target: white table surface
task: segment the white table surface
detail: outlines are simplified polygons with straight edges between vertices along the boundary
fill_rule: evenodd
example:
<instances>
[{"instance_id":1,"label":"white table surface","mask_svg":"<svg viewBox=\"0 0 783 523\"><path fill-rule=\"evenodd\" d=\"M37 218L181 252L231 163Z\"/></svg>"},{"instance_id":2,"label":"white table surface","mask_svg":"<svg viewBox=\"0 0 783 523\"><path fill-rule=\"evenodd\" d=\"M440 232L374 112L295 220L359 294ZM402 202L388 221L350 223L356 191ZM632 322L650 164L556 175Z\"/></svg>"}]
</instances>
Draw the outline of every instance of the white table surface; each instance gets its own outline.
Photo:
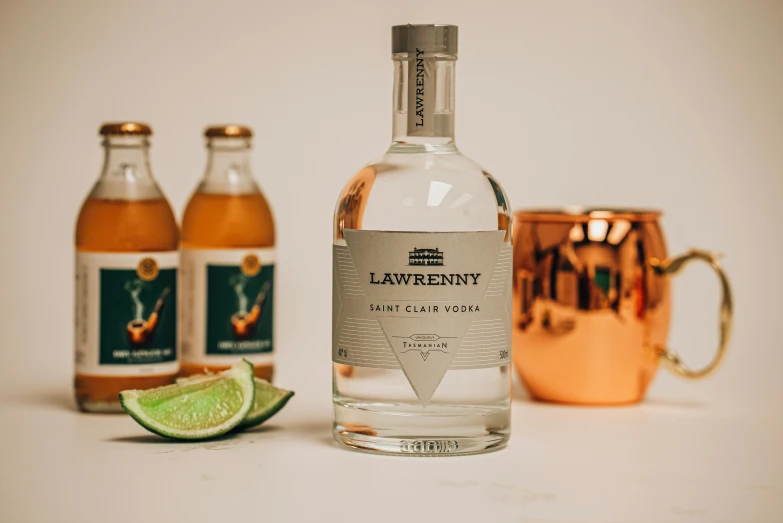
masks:
<instances>
[{"instance_id":1,"label":"white table surface","mask_svg":"<svg viewBox=\"0 0 783 523\"><path fill-rule=\"evenodd\" d=\"M701 401L650 399L639 406L616 408L577 408L529 402L515 389L512 440L506 450L482 455L451 458L414 458L378 456L343 450L332 445L330 398L319 382L318 390L300 391L277 417L258 429L226 439L196 443L174 443L148 433L125 415L88 415L74 411L68 390L39 388L0 399L2 477L0 519L3 523L32 522L178 522L225 521L235 518L246 521L353 521L362 522L436 521L591 522L783 522L783 425L779 408L720 406Z\"/></svg>"}]
</instances>

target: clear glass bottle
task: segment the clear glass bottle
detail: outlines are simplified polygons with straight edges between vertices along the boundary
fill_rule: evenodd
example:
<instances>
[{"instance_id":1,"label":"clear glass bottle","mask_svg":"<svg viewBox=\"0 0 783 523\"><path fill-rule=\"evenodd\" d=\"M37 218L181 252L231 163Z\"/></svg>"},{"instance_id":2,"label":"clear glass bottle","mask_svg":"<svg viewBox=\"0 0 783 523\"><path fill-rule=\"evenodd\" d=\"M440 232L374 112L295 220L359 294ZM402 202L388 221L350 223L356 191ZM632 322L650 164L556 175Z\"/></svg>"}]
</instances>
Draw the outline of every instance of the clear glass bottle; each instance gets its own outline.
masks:
<instances>
[{"instance_id":1,"label":"clear glass bottle","mask_svg":"<svg viewBox=\"0 0 783 523\"><path fill-rule=\"evenodd\" d=\"M339 195L334 218L333 367L334 439L350 447L377 452L423 455L476 453L503 447L509 438L510 394L510 294L511 227L509 203L500 185L476 163L461 154L454 143L454 87L457 52L457 26L442 25L409 25L392 27L394 73L393 142L383 157L360 170Z\"/></svg>"},{"instance_id":2,"label":"clear glass bottle","mask_svg":"<svg viewBox=\"0 0 783 523\"><path fill-rule=\"evenodd\" d=\"M210 126L205 131L208 153L206 172L186 207L182 225L182 375L224 370L243 357L254 363L256 377L271 380L273 375L273 338L275 231L273 216L266 199L250 173L250 157L252 130L248 127L234 125Z\"/></svg>"},{"instance_id":3,"label":"clear glass bottle","mask_svg":"<svg viewBox=\"0 0 783 523\"><path fill-rule=\"evenodd\" d=\"M152 176L148 156L150 127L138 122L105 123L101 128L105 157L102 173L83 204L77 220L75 239L76 253L75 392L78 405L82 410L97 412L121 411L117 393L127 389L144 389L172 383L178 372L176 310L179 230L171 207Z\"/></svg>"}]
</instances>

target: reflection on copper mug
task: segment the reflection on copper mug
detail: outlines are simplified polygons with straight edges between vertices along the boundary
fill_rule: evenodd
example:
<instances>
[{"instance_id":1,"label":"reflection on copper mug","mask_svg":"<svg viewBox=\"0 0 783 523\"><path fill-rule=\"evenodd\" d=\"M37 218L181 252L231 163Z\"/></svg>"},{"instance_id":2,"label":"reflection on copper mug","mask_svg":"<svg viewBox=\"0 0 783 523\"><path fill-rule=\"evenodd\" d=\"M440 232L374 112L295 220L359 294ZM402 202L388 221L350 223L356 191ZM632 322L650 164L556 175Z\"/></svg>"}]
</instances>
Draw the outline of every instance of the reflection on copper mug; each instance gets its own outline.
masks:
<instances>
[{"instance_id":1,"label":"reflection on copper mug","mask_svg":"<svg viewBox=\"0 0 783 523\"><path fill-rule=\"evenodd\" d=\"M643 210L574 209L546 211L519 211L515 213L514 234L513 321L513 362L524 384L533 397L541 400L577 404L622 404L640 401L661 362L676 374L688 378L700 378L708 375L720 365L729 342L732 318L732 297L729 282L714 253L695 250L669 259L659 220L660 212ZM670 277L692 260L706 261L718 275L722 291L719 347L713 359L704 369L692 370L667 345L671 307Z\"/></svg>"}]
</instances>

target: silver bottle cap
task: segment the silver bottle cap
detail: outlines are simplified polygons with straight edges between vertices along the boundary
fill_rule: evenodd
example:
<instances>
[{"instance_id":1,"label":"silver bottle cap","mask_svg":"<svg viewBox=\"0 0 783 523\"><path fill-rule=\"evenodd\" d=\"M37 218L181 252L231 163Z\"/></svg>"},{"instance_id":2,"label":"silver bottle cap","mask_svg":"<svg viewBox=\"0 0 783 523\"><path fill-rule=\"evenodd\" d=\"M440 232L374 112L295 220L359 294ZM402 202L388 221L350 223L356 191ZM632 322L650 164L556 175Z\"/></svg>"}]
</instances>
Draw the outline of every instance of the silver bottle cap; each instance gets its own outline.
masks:
<instances>
[{"instance_id":1,"label":"silver bottle cap","mask_svg":"<svg viewBox=\"0 0 783 523\"><path fill-rule=\"evenodd\" d=\"M392 27L392 53L415 53L417 48L421 49L428 53L448 54L456 56L458 48L458 27L454 25L440 24L406 24Z\"/></svg>"}]
</instances>

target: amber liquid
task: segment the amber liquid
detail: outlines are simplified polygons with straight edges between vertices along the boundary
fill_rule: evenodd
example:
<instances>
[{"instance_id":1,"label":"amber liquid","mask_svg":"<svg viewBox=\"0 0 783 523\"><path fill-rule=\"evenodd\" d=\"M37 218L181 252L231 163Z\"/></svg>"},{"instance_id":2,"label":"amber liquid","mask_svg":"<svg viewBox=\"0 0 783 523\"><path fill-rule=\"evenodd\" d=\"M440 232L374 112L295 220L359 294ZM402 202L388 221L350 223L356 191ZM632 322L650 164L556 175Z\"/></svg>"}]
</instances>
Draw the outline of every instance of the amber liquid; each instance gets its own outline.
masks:
<instances>
[{"instance_id":1,"label":"amber liquid","mask_svg":"<svg viewBox=\"0 0 783 523\"><path fill-rule=\"evenodd\" d=\"M115 200L90 198L85 201L78 218L76 229L76 252L115 252L119 253L173 251L178 249L179 234L175 217L168 202L163 198L140 200ZM77 374L74 381L77 404L83 411L121 411L118 396L120 391L130 389L146 389L172 383L177 374L146 376L104 376Z\"/></svg>"},{"instance_id":2,"label":"amber liquid","mask_svg":"<svg viewBox=\"0 0 783 523\"><path fill-rule=\"evenodd\" d=\"M182 227L182 248L214 249L225 248L269 248L275 245L275 233L272 213L264 196L260 193L235 195L225 194L195 193L186 207ZM228 368L223 365L207 365L182 360L181 374L185 376L206 372L216 372ZM274 371L272 363L265 365L255 365L255 377L271 381Z\"/></svg>"}]
</instances>

